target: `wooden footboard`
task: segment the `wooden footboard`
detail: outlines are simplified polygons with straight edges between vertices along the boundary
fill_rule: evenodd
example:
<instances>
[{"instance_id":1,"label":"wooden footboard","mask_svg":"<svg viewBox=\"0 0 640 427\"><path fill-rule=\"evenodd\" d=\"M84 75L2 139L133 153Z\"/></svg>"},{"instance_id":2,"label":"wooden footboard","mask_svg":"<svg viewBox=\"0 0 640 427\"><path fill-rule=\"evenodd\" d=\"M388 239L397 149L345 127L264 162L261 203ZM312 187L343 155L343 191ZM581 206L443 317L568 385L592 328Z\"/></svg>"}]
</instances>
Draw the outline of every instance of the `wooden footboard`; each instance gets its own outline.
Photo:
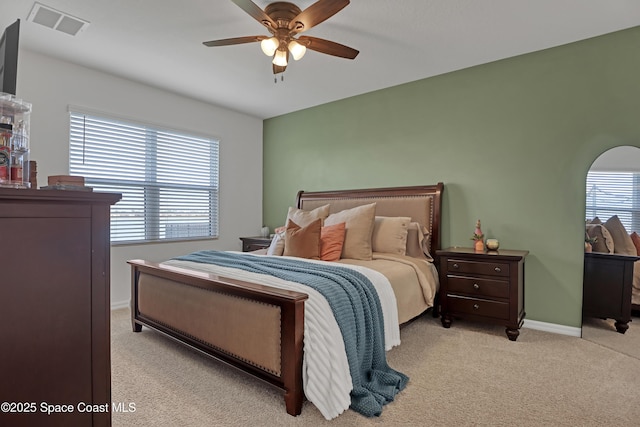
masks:
<instances>
[{"instance_id":1,"label":"wooden footboard","mask_svg":"<svg viewBox=\"0 0 640 427\"><path fill-rule=\"evenodd\" d=\"M131 315L133 332L140 332L144 325L224 363L239 369L283 390L287 412L292 415L300 415L304 396L302 384L303 332L304 322L304 301L309 297L305 294L221 277L211 274L178 268L141 260L131 260L132 280Z\"/></svg>"}]
</instances>

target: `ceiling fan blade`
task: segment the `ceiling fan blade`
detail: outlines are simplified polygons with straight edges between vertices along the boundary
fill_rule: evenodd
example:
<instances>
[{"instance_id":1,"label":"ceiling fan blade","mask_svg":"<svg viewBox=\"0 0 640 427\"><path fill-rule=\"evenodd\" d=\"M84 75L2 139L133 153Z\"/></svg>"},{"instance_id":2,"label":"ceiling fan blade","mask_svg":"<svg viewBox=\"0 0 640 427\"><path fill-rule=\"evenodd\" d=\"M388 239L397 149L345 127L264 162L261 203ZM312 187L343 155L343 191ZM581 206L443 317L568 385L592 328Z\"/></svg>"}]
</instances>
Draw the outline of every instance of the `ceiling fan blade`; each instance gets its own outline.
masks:
<instances>
[{"instance_id":1,"label":"ceiling fan blade","mask_svg":"<svg viewBox=\"0 0 640 427\"><path fill-rule=\"evenodd\" d=\"M250 0L232 0L233 2L256 20L266 27L277 28L277 25L270 16L265 13L260 7Z\"/></svg>"},{"instance_id":2,"label":"ceiling fan blade","mask_svg":"<svg viewBox=\"0 0 640 427\"><path fill-rule=\"evenodd\" d=\"M301 36L296 40L305 46L309 49L322 53L348 59L354 59L359 53L359 51L344 45L324 39L306 36Z\"/></svg>"},{"instance_id":3,"label":"ceiling fan blade","mask_svg":"<svg viewBox=\"0 0 640 427\"><path fill-rule=\"evenodd\" d=\"M299 33L307 30L324 21L334 15L348 5L351 2L348 0L319 0L304 10L298 15L290 21L289 28L293 33Z\"/></svg>"},{"instance_id":4,"label":"ceiling fan blade","mask_svg":"<svg viewBox=\"0 0 640 427\"><path fill-rule=\"evenodd\" d=\"M203 44L209 47L223 46L240 44L256 42L259 42L269 37L265 36L247 36L243 37L240 37L224 39L203 42Z\"/></svg>"}]
</instances>

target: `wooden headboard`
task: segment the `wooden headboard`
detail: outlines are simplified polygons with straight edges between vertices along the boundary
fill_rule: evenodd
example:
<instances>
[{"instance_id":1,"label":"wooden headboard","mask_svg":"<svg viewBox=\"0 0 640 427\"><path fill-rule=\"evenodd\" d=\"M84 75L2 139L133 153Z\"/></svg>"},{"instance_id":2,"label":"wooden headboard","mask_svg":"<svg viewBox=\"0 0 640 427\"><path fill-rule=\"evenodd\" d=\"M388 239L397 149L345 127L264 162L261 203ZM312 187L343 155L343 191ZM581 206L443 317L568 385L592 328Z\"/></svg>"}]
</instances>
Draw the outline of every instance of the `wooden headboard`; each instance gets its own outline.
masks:
<instances>
[{"instance_id":1,"label":"wooden headboard","mask_svg":"<svg viewBox=\"0 0 640 427\"><path fill-rule=\"evenodd\" d=\"M444 186L441 182L434 185L383 188L352 190L344 190L311 192L299 191L297 195L296 204L299 209L311 210L319 206L330 204L330 213L336 212L353 207L376 202L376 215L383 216L408 216L428 229L430 234L430 253L435 255L435 250L440 248L441 203Z\"/></svg>"}]
</instances>

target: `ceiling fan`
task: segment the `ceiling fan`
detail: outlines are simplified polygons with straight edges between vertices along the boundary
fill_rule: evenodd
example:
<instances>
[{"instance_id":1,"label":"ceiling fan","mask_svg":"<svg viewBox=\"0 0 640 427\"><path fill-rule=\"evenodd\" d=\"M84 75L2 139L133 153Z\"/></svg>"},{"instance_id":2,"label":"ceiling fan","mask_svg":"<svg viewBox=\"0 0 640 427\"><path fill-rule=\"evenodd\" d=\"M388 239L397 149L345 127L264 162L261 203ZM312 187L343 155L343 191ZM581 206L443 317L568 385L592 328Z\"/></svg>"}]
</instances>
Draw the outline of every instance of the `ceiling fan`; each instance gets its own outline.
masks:
<instances>
[{"instance_id":1,"label":"ceiling fan","mask_svg":"<svg viewBox=\"0 0 640 427\"><path fill-rule=\"evenodd\" d=\"M298 34L308 30L326 20L337 13L349 4L350 0L319 0L304 10L289 2L277 2L271 3L263 10L250 0L231 0L238 6L267 28L272 36L248 36L202 42L209 47L232 45L255 42L261 42L262 51L268 56L272 57L273 75L284 72L288 64L289 55L293 56L294 60L299 60L305 53L307 49L330 55L349 59L353 59L358 55L359 51L344 45L320 38L308 36L298 36Z\"/></svg>"}]
</instances>

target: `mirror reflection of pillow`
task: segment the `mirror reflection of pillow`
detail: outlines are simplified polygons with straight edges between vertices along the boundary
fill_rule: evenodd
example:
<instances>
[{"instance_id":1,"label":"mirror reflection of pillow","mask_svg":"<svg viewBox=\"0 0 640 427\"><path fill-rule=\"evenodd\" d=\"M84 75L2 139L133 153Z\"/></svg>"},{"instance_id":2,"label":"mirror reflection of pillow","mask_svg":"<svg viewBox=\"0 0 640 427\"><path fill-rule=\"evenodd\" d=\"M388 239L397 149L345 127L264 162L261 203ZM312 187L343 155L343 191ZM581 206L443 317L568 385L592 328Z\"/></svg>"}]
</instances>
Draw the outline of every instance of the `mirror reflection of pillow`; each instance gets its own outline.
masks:
<instances>
[{"instance_id":1,"label":"mirror reflection of pillow","mask_svg":"<svg viewBox=\"0 0 640 427\"><path fill-rule=\"evenodd\" d=\"M284 256L289 256L312 259L320 259L321 249L321 239L320 241L322 219L318 218L306 226L302 227L291 220L287 222L285 234Z\"/></svg>"},{"instance_id":2,"label":"mirror reflection of pillow","mask_svg":"<svg viewBox=\"0 0 640 427\"><path fill-rule=\"evenodd\" d=\"M640 255L640 235L638 235L638 233L634 231L635 232L632 232L630 236L634 245L636 248L637 255Z\"/></svg>"},{"instance_id":3,"label":"mirror reflection of pillow","mask_svg":"<svg viewBox=\"0 0 640 427\"><path fill-rule=\"evenodd\" d=\"M588 237L597 239L592 244L592 248L593 252L610 253L614 253L615 243L611 234L603 224L599 223L592 223L586 225L586 232Z\"/></svg>"},{"instance_id":4,"label":"mirror reflection of pillow","mask_svg":"<svg viewBox=\"0 0 640 427\"><path fill-rule=\"evenodd\" d=\"M637 255L637 251L634 244L624 226L617 215L614 215L605 222L604 226L610 233L613 238L614 244L614 253L628 255Z\"/></svg>"}]
</instances>

